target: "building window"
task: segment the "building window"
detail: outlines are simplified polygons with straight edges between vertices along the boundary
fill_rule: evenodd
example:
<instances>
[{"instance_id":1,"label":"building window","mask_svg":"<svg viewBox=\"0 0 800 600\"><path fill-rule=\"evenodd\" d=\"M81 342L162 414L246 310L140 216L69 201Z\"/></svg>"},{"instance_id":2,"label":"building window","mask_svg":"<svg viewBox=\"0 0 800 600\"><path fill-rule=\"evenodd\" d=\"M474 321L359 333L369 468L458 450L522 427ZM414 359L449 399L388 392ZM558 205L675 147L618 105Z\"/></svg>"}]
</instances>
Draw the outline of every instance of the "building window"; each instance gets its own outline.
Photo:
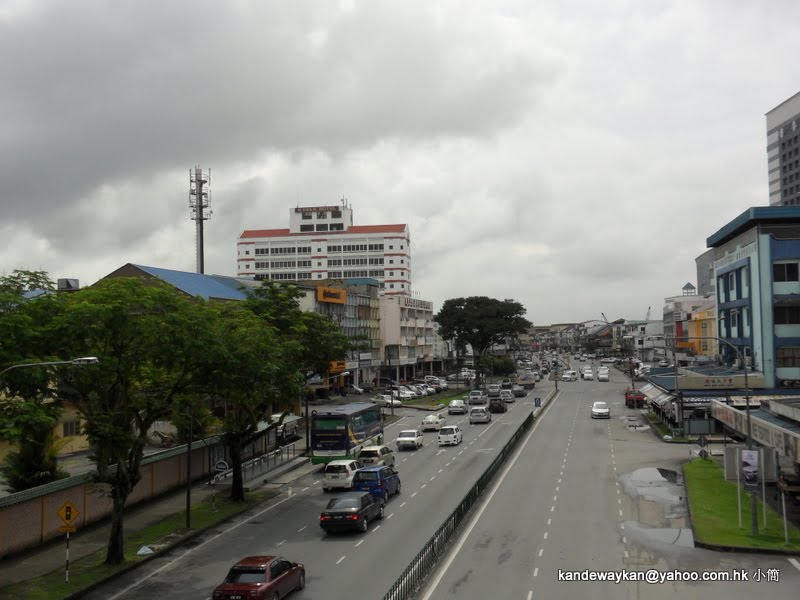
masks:
<instances>
[{"instance_id":1,"label":"building window","mask_svg":"<svg viewBox=\"0 0 800 600\"><path fill-rule=\"evenodd\" d=\"M791 325L800 324L800 306L775 306L775 325Z\"/></svg>"},{"instance_id":2,"label":"building window","mask_svg":"<svg viewBox=\"0 0 800 600\"><path fill-rule=\"evenodd\" d=\"M393 245L389 245L389 249L393 249Z\"/></svg>"},{"instance_id":3,"label":"building window","mask_svg":"<svg viewBox=\"0 0 800 600\"><path fill-rule=\"evenodd\" d=\"M328 259L327 263L329 267L334 266L341 266L342 264L342 259Z\"/></svg>"},{"instance_id":4,"label":"building window","mask_svg":"<svg viewBox=\"0 0 800 600\"><path fill-rule=\"evenodd\" d=\"M304 220L311 220L312 218L312 214L308 212L304 212L301 217L303 221Z\"/></svg>"},{"instance_id":5,"label":"building window","mask_svg":"<svg viewBox=\"0 0 800 600\"><path fill-rule=\"evenodd\" d=\"M368 247L370 252L371 251L383 251L384 249L384 244L370 244Z\"/></svg>"},{"instance_id":6,"label":"building window","mask_svg":"<svg viewBox=\"0 0 800 600\"><path fill-rule=\"evenodd\" d=\"M789 367L800 367L800 347L780 347L776 349L776 368Z\"/></svg>"},{"instance_id":7,"label":"building window","mask_svg":"<svg viewBox=\"0 0 800 600\"><path fill-rule=\"evenodd\" d=\"M311 252L311 247L298 247L297 250L297 254L310 254Z\"/></svg>"},{"instance_id":8,"label":"building window","mask_svg":"<svg viewBox=\"0 0 800 600\"><path fill-rule=\"evenodd\" d=\"M331 211L331 218L338 219L342 218L342 212L339 210L333 210L335 211Z\"/></svg>"},{"instance_id":9,"label":"building window","mask_svg":"<svg viewBox=\"0 0 800 600\"><path fill-rule=\"evenodd\" d=\"M300 227L300 232L313 232L314 230L314 225L310 224L301 224Z\"/></svg>"},{"instance_id":10,"label":"building window","mask_svg":"<svg viewBox=\"0 0 800 600\"><path fill-rule=\"evenodd\" d=\"M258 269L269 269L270 267L269 268L270 263L265 261L266 262L255 262L255 268Z\"/></svg>"},{"instance_id":11,"label":"building window","mask_svg":"<svg viewBox=\"0 0 800 600\"><path fill-rule=\"evenodd\" d=\"M300 280L304 280L311 279L313 275L309 272L298 272L297 275L297 279Z\"/></svg>"},{"instance_id":12,"label":"building window","mask_svg":"<svg viewBox=\"0 0 800 600\"><path fill-rule=\"evenodd\" d=\"M297 267L300 268L309 268L313 265L311 260L298 260L297 263Z\"/></svg>"},{"instance_id":13,"label":"building window","mask_svg":"<svg viewBox=\"0 0 800 600\"><path fill-rule=\"evenodd\" d=\"M328 224L317 224L316 227L316 231L321 232L328 231Z\"/></svg>"},{"instance_id":14,"label":"building window","mask_svg":"<svg viewBox=\"0 0 800 600\"><path fill-rule=\"evenodd\" d=\"M403 250L404 248L403 244L402 246L401 244L400 249Z\"/></svg>"},{"instance_id":15,"label":"building window","mask_svg":"<svg viewBox=\"0 0 800 600\"><path fill-rule=\"evenodd\" d=\"M62 437L67 437L76 436L80 435L80 420L74 419L75 420L64 421L62 424Z\"/></svg>"},{"instance_id":16,"label":"building window","mask_svg":"<svg viewBox=\"0 0 800 600\"><path fill-rule=\"evenodd\" d=\"M394 289L394 284L392 283L389 285L390 289Z\"/></svg>"},{"instance_id":17,"label":"building window","mask_svg":"<svg viewBox=\"0 0 800 600\"><path fill-rule=\"evenodd\" d=\"M728 274L728 278L729 288L730 292L735 293L736 289L736 276L735 272L732 272Z\"/></svg>"},{"instance_id":18,"label":"building window","mask_svg":"<svg viewBox=\"0 0 800 600\"><path fill-rule=\"evenodd\" d=\"M389 264L394 264L394 263L393 259L390 259L389 262Z\"/></svg>"},{"instance_id":19,"label":"building window","mask_svg":"<svg viewBox=\"0 0 800 600\"><path fill-rule=\"evenodd\" d=\"M322 220L327 219L327 212L318 212L317 215L317 219L321 219Z\"/></svg>"},{"instance_id":20,"label":"building window","mask_svg":"<svg viewBox=\"0 0 800 600\"><path fill-rule=\"evenodd\" d=\"M333 223L331 224L330 225L330 231L342 231L345 229L344 228L342 223Z\"/></svg>"},{"instance_id":21,"label":"building window","mask_svg":"<svg viewBox=\"0 0 800 600\"><path fill-rule=\"evenodd\" d=\"M773 282L795 282L800 281L800 274L798 270L798 263L794 262L788 263L773 263Z\"/></svg>"},{"instance_id":22,"label":"building window","mask_svg":"<svg viewBox=\"0 0 800 600\"><path fill-rule=\"evenodd\" d=\"M342 272L340 271L333 271L329 272L329 277L333 279L341 279L342 277Z\"/></svg>"}]
</instances>

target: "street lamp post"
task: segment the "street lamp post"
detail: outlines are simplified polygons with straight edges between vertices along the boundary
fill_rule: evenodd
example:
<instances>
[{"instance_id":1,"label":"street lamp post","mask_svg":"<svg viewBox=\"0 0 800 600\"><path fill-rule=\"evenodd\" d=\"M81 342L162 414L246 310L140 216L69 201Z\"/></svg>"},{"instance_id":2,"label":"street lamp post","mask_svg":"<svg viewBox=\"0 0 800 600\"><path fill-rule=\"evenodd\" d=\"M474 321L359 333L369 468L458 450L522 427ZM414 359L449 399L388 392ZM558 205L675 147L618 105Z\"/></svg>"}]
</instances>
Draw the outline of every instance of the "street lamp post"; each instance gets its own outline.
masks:
<instances>
[{"instance_id":1,"label":"street lamp post","mask_svg":"<svg viewBox=\"0 0 800 600\"><path fill-rule=\"evenodd\" d=\"M691 340L701 340L708 339L715 340L731 348L736 354L741 363L744 368L744 374L746 409L746 423L747 427L746 444L748 450L753 450L751 417L748 372L745 357L739 349L732 343L724 339L713 336L687 336L680 339ZM752 534L755 538L758 534L757 504L755 492L751 492L751 508ZM675 374L677 385L677 361L676 359ZM670 338L673 339L677 344L677 338Z\"/></svg>"},{"instance_id":2,"label":"street lamp post","mask_svg":"<svg viewBox=\"0 0 800 600\"><path fill-rule=\"evenodd\" d=\"M24 368L40 367L62 365L73 365L80 366L100 363L98 357L81 357L75 359L56 361L52 361L29 363L24 363L10 366L0 372L0 377L9 371L16 369Z\"/></svg>"}]
</instances>

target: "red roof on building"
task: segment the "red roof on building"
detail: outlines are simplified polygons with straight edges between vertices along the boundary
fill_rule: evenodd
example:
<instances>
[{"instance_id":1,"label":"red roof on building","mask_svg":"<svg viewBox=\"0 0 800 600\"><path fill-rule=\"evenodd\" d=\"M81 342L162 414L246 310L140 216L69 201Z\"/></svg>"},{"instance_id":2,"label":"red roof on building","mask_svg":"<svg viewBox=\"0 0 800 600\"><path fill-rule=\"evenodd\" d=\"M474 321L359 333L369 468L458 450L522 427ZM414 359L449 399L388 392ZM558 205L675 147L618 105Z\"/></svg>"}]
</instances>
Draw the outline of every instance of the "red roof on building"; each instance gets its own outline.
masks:
<instances>
[{"instance_id":1,"label":"red roof on building","mask_svg":"<svg viewBox=\"0 0 800 600\"><path fill-rule=\"evenodd\" d=\"M406 224L390 224L386 225L372 225L352 226L343 231L316 232L290 233L289 228L279 229L245 230L241 234L239 239L279 237L293 236L326 235L358 234L375 233L400 233L404 232L406 228Z\"/></svg>"}]
</instances>

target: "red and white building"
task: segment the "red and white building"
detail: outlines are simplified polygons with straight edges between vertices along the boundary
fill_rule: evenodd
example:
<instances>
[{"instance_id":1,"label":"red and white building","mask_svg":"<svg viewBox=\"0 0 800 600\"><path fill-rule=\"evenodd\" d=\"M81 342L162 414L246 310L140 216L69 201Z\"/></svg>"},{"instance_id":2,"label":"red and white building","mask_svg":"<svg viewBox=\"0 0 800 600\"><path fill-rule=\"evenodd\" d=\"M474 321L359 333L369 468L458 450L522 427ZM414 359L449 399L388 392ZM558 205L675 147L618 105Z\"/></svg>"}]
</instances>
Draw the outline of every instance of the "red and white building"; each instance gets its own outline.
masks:
<instances>
[{"instance_id":1,"label":"red and white building","mask_svg":"<svg viewBox=\"0 0 800 600\"><path fill-rule=\"evenodd\" d=\"M411 296L411 265L410 234L407 224L369 225L353 226L353 209L344 203L339 205L290 208L289 229L244 230L240 235L237 244L237 272L238 276L287 281L366 278L374 278L380 283L381 293L387 295Z\"/></svg>"}]
</instances>

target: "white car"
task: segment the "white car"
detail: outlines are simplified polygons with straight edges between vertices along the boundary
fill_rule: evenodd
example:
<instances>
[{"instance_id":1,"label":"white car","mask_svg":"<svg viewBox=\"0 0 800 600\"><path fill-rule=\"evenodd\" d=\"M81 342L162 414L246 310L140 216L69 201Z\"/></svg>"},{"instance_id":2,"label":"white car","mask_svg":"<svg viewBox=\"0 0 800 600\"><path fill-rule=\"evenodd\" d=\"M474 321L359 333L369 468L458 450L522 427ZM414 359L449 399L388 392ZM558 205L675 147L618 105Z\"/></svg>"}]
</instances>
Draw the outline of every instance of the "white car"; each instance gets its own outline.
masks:
<instances>
[{"instance_id":1,"label":"white car","mask_svg":"<svg viewBox=\"0 0 800 600\"><path fill-rule=\"evenodd\" d=\"M594 376L593 371L589 368L585 368L582 372L582 379L587 380L594 380Z\"/></svg>"},{"instance_id":2,"label":"white car","mask_svg":"<svg viewBox=\"0 0 800 600\"><path fill-rule=\"evenodd\" d=\"M599 382L608 382L609 380L609 372L607 371L598 371L597 380Z\"/></svg>"},{"instance_id":3,"label":"white car","mask_svg":"<svg viewBox=\"0 0 800 600\"><path fill-rule=\"evenodd\" d=\"M392 406L397 407L402 407L402 402L399 398L394 398L388 394L378 394L373 396L371 400L372 403L390 407Z\"/></svg>"},{"instance_id":4,"label":"white car","mask_svg":"<svg viewBox=\"0 0 800 600\"><path fill-rule=\"evenodd\" d=\"M352 482L356 471L364 466L360 461L352 460L335 460L328 463L324 470L322 487L325 492L335 488L346 489L348 490L352 488Z\"/></svg>"},{"instance_id":5,"label":"white car","mask_svg":"<svg viewBox=\"0 0 800 600\"><path fill-rule=\"evenodd\" d=\"M463 433L458 426L452 425L443 427L439 430L438 437L438 446L451 445L459 445L463 440Z\"/></svg>"},{"instance_id":6,"label":"white car","mask_svg":"<svg viewBox=\"0 0 800 600\"><path fill-rule=\"evenodd\" d=\"M398 436L396 439L396 445L399 450L410 448L415 450L423 446L424 438L421 430L404 430L399 432Z\"/></svg>"},{"instance_id":7,"label":"white car","mask_svg":"<svg viewBox=\"0 0 800 600\"><path fill-rule=\"evenodd\" d=\"M578 375L576 371L572 370L566 370L568 371L564 371L561 377L562 382L563 381L577 381L578 379Z\"/></svg>"},{"instance_id":8,"label":"white car","mask_svg":"<svg viewBox=\"0 0 800 600\"><path fill-rule=\"evenodd\" d=\"M467 411L467 406L466 402L462 399L454 399L449 403L448 408L448 414L465 414Z\"/></svg>"},{"instance_id":9,"label":"white car","mask_svg":"<svg viewBox=\"0 0 800 600\"><path fill-rule=\"evenodd\" d=\"M610 418L610 410L606 402L597 401L593 403L591 413L591 418Z\"/></svg>"},{"instance_id":10,"label":"white car","mask_svg":"<svg viewBox=\"0 0 800 600\"><path fill-rule=\"evenodd\" d=\"M446 423L445 418L440 414L432 414L425 417L422 421L422 430L424 431L433 430L437 431L441 429Z\"/></svg>"},{"instance_id":11,"label":"white car","mask_svg":"<svg viewBox=\"0 0 800 600\"><path fill-rule=\"evenodd\" d=\"M513 391L509 389L505 389L500 391L500 398L506 402L511 403L515 402L515 397Z\"/></svg>"},{"instance_id":12,"label":"white car","mask_svg":"<svg viewBox=\"0 0 800 600\"><path fill-rule=\"evenodd\" d=\"M603 363L615 363L616 361L616 359L612 357L603 357L600 362Z\"/></svg>"}]
</instances>

